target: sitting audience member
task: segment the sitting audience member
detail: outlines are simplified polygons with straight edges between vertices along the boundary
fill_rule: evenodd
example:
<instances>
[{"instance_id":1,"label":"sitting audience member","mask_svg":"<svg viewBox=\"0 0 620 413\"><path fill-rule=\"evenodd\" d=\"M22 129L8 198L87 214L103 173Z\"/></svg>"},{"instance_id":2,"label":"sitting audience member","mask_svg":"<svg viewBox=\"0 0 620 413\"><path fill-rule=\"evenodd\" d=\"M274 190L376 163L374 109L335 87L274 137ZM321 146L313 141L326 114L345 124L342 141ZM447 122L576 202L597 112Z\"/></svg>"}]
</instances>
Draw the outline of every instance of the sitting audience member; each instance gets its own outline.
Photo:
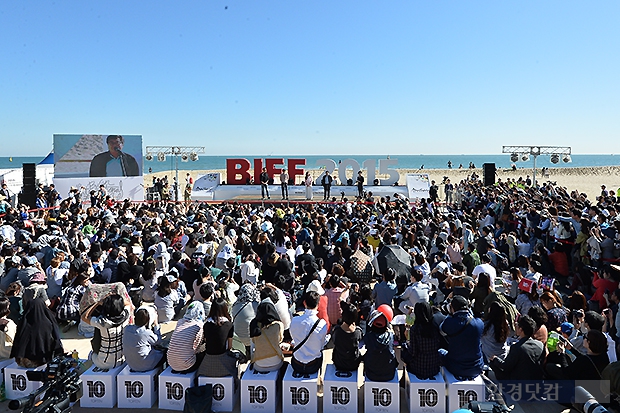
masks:
<instances>
[{"instance_id":1,"label":"sitting audience member","mask_svg":"<svg viewBox=\"0 0 620 413\"><path fill-rule=\"evenodd\" d=\"M362 358L359 349L360 343L363 337L361 328L356 325L358 318L358 310L354 305L341 300L340 305L342 313L342 324L335 327L333 331L333 340L334 346L332 354L332 361L338 371L357 371Z\"/></svg>"},{"instance_id":2,"label":"sitting audience member","mask_svg":"<svg viewBox=\"0 0 620 413\"><path fill-rule=\"evenodd\" d=\"M575 324L575 329L580 329L584 328L588 332L595 330L603 333L607 340L608 345L607 348L607 353L609 361L613 363L617 361L617 355L615 345L615 343L608 333L603 331L605 326L605 317L602 315L594 311L587 311L582 319L579 319ZM582 353L586 352L584 335L579 335L571 340L571 345L578 351Z\"/></svg>"},{"instance_id":3,"label":"sitting audience member","mask_svg":"<svg viewBox=\"0 0 620 413\"><path fill-rule=\"evenodd\" d=\"M10 305L10 315L8 316L11 320L17 324L22 317L24 310L24 304L22 300L23 287L20 281L15 281L10 284L6 292L6 295L9 299Z\"/></svg>"},{"instance_id":4,"label":"sitting audience member","mask_svg":"<svg viewBox=\"0 0 620 413\"><path fill-rule=\"evenodd\" d=\"M548 291L544 292L540 298L541 305L546 311L547 315L547 319L546 326L548 331L555 331L559 328L562 323L567 322L567 312L558 298L554 293Z\"/></svg>"},{"instance_id":5,"label":"sitting audience member","mask_svg":"<svg viewBox=\"0 0 620 413\"><path fill-rule=\"evenodd\" d=\"M429 293L431 286L423 282L422 283L423 273L419 270L413 270L411 273L411 283L399 297L399 298L403 299L399 305L399 310L405 314L409 314L414 307L419 302L429 302Z\"/></svg>"},{"instance_id":6,"label":"sitting audience member","mask_svg":"<svg viewBox=\"0 0 620 413\"><path fill-rule=\"evenodd\" d=\"M521 316L517 322L516 331L519 340L511 346L508 354L505 359L492 355L490 358L490 365L495 373L498 380L543 380L543 364L545 356L545 346L539 341L532 338L537 325L532 318L528 316Z\"/></svg>"},{"instance_id":7,"label":"sitting audience member","mask_svg":"<svg viewBox=\"0 0 620 413\"><path fill-rule=\"evenodd\" d=\"M87 338L92 338L94 331L92 327L80 319L80 302L86 290L87 286L90 282L90 278L88 272L78 273L71 283L65 290L60 300L57 310L57 316L60 321L64 321L70 324L74 324L79 322L78 331L79 334Z\"/></svg>"},{"instance_id":8,"label":"sitting audience member","mask_svg":"<svg viewBox=\"0 0 620 413\"><path fill-rule=\"evenodd\" d=\"M536 329L532 337L546 345L548 337L548 331L545 323L548 321L547 314L545 310L542 307L537 306L531 307L527 314L527 315L533 319L536 324Z\"/></svg>"},{"instance_id":9,"label":"sitting audience member","mask_svg":"<svg viewBox=\"0 0 620 413\"><path fill-rule=\"evenodd\" d=\"M112 294L99 301L84 312L81 319L86 323L94 327L99 331L101 338L98 349L94 344L91 356L94 365L102 369L110 369L121 365L124 361L122 342L123 330L125 326L129 324L129 320L131 303L124 300L119 294ZM93 311L101 306L100 316L94 318Z\"/></svg>"},{"instance_id":10,"label":"sitting audience member","mask_svg":"<svg viewBox=\"0 0 620 413\"><path fill-rule=\"evenodd\" d=\"M339 303L347 300L349 295L349 289L347 285L341 282L341 277L345 272L344 268L339 264L334 264L332 271L334 275L328 276L326 283L329 288L324 292L327 300L327 311L330 325L337 325L342 315L342 311Z\"/></svg>"},{"instance_id":11,"label":"sitting audience member","mask_svg":"<svg viewBox=\"0 0 620 413\"><path fill-rule=\"evenodd\" d=\"M583 345L585 349L585 354L580 352L575 349L567 342L566 347L563 342L558 342L558 350L561 358L559 364L547 364L546 370L549 376L554 379L567 380L601 380L601 372L610 362L609 358L607 354L608 348L607 339L603 333L597 330L591 330L584 336ZM573 360L565 353L568 349L576 359Z\"/></svg>"},{"instance_id":12,"label":"sitting audience member","mask_svg":"<svg viewBox=\"0 0 620 413\"><path fill-rule=\"evenodd\" d=\"M205 318L204 307L197 302L190 304L183 318L177 322L176 327L171 336L167 353L167 361L173 371L180 373L189 373L197 370L204 357L203 325Z\"/></svg>"},{"instance_id":13,"label":"sitting audience member","mask_svg":"<svg viewBox=\"0 0 620 413\"><path fill-rule=\"evenodd\" d=\"M157 288L157 273L155 268L156 264L154 258L150 257L145 260L144 264L144 268L142 273L139 278L140 283L144 287L141 294L143 301L149 303L154 302Z\"/></svg>"},{"instance_id":14,"label":"sitting audience member","mask_svg":"<svg viewBox=\"0 0 620 413\"><path fill-rule=\"evenodd\" d=\"M314 374L322 367L323 355L322 351L327 342L327 336L328 330L326 320L319 318L317 309L320 301L320 294L314 291L307 291L304 296L303 301L305 309L303 314L292 319L290 329L293 345L291 363L292 368L297 372L303 374Z\"/></svg>"},{"instance_id":15,"label":"sitting audience member","mask_svg":"<svg viewBox=\"0 0 620 413\"><path fill-rule=\"evenodd\" d=\"M151 314L147 308L140 308L135 312L134 319L135 325L127 325L124 330L123 335L123 350L127 363L132 371L137 372L144 372L152 370L163 362L165 353L153 346L161 343L161 337L160 328L157 322L157 317L154 311L151 320Z\"/></svg>"},{"instance_id":16,"label":"sitting audience member","mask_svg":"<svg viewBox=\"0 0 620 413\"><path fill-rule=\"evenodd\" d=\"M382 382L389 381L393 379L397 370L398 364L393 347L394 335L390 328L390 323L393 317L393 309L384 303L371 313L368 330L364 337L366 352L364 356L364 373L367 379Z\"/></svg>"},{"instance_id":17,"label":"sitting audience member","mask_svg":"<svg viewBox=\"0 0 620 413\"><path fill-rule=\"evenodd\" d=\"M260 295L255 286L249 283L245 283L240 287L237 299L232 306L233 321L235 334L244 345L246 350L246 356L249 360L251 356L250 349L250 321L256 317L256 310L260 301Z\"/></svg>"},{"instance_id":18,"label":"sitting audience member","mask_svg":"<svg viewBox=\"0 0 620 413\"><path fill-rule=\"evenodd\" d=\"M197 298L195 300L202 301L203 306L205 315L210 313L212 301L214 294L215 289L213 283L208 282L201 285L199 291L201 300Z\"/></svg>"},{"instance_id":19,"label":"sitting audience member","mask_svg":"<svg viewBox=\"0 0 620 413\"><path fill-rule=\"evenodd\" d=\"M169 274L168 275L159 277L157 290L154 301L157 311L159 323L165 323L173 320L176 315L180 301L177 290L172 286L176 281L176 276Z\"/></svg>"},{"instance_id":20,"label":"sitting audience member","mask_svg":"<svg viewBox=\"0 0 620 413\"><path fill-rule=\"evenodd\" d=\"M450 304L450 313L440 325L440 331L445 337L448 343L448 347L447 351L442 349L440 351L442 362L446 369L458 379L463 380L471 380L481 374L484 363L481 348L481 338L484 327L482 320L474 317L469 307L469 301L463 297L459 296L454 296Z\"/></svg>"},{"instance_id":21,"label":"sitting audience member","mask_svg":"<svg viewBox=\"0 0 620 413\"><path fill-rule=\"evenodd\" d=\"M205 339L205 356L198 370L198 374L202 376L213 377L222 377L229 376L238 377L237 359L226 353L232 349L232 345L234 332L234 327L228 309L227 301L223 297L218 297L213 301L210 312L203 327Z\"/></svg>"},{"instance_id":22,"label":"sitting audience member","mask_svg":"<svg viewBox=\"0 0 620 413\"><path fill-rule=\"evenodd\" d=\"M41 298L28 301L25 305L23 316L17 325L16 333L11 352L10 357L15 359L16 363L20 366L26 368L33 368L41 366L53 360L54 357L64 352L57 323L55 317Z\"/></svg>"},{"instance_id":23,"label":"sitting audience member","mask_svg":"<svg viewBox=\"0 0 620 413\"><path fill-rule=\"evenodd\" d=\"M410 327L408 346L401 350L401 357L406 366L407 371L422 380L430 379L436 376L440 370L440 360L439 351L441 339L438 326L433 321L433 314L431 306L428 302L419 302L414 306L415 323Z\"/></svg>"},{"instance_id":24,"label":"sitting audience member","mask_svg":"<svg viewBox=\"0 0 620 413\"><path fill-rule=\"evenodd\" d=\"M252 347L252 355L251 360L254 370L264 372L279 370L283 365L284 357L281 347L284 329L276 309L271 301L268 297L258 305L255 318L250 323L250 335Z\"/></svg>"},{"instance_id":25,"label":"sitting audience member","mask_svg":"<svg viewBox=\"0 0 620 413\"><path fill-rule=\"evenodd\" d=\"M393 268L388 268L382 273L383 279L380 283L376 283L372 291L372 297L374 300L377 307L383 304L392 305L392 301L398 290L395 281L396 273Z\"/></svg>"},{"instance_id":26,"label":"sitting audience member","mask_svg":"<svg viewBox=\"0 0 620 413\"><path fill-rule=\"evenodd\" d=\"M7 296L2 295L0 298L0 361L9 360L15 338L17 326L8 316L10 313L10 302Z\"/></svg>"},{"instance_id":27,"label":"sitting audience member","mask_svg":"<svg viewBox=\"0 0 620 413\"><path fill-rule=\"evenodd\" d=\"M521 314L528 314L530 308L536 306L540 306L539 298L537 290L537 284L531 280L523 277L519 283L519 293L515 301L515 304L520 315Z\"/></svg>"},{"instance_id":28,"label":"sitting audience member","mask_svg":"<svg viewBox=\"0 0 620 413\"><path fill-rule=\"evenodd\" d=\"M507 339L510 331L504 307L497 302L493 302L490 306L487 314L481 339L482 351L487 362L493 357L497 357L501 359L505 359L508 352L508 348Z\"/></svg>"},{"instance_id":29,"label":"sitting audience member","mask_svg":"<svg viewBox=\"0 0 620 413\"><path fill-rule=\"evenodd\" d=\"M312 280L306 289L306 292L316 292L319 296L319 302L317 308L317 314L319 318L323 319L326 323L328 332L331 331L331 324L329 319L328 310L328 299L326 295L325 296L325 291L321 285L319 280Z\"/></svg>"}]
</instances>

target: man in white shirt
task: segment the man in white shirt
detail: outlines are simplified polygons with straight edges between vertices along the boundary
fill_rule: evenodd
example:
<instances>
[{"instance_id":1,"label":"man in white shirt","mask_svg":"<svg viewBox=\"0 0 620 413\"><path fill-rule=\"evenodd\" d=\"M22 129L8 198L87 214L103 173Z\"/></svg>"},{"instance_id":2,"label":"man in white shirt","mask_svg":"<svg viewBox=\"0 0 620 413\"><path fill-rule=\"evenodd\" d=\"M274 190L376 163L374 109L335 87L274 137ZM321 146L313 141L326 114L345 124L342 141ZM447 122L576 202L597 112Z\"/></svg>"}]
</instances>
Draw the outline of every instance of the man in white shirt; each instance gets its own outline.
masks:
<instances>
[{"instance_id":1,"label":"man in white shirt","mask_svg":"<svg viewBox=\"0 0 620 413\"><path fill-rule=\"evenodd\" d=\"M495 290L495 281L497 274L496 270L491 264L491 257L487 254L481 255L481 264L477 265L473 270L472 273L474 280L477 280L479 274L484 272L488 274L490 279L491 289Z\"/></svg>"},{"instance_id":2,"label":"man in white shirt","mask_svg":"<svg viewBox=\"0 0 620 413\"><path fill-rule=\"evenodd\" d=\"M295 317L291 320L290 331L292 339L293 353L291 360L291 365L296 372L303 374L314 374L321 368L323 359L322 349L326 344L328 339L327 332L327 325L324 319L319 319L317 310L320 298L319 294L313 291L305 292L304 301L305 311L301 316Z\"/></svg>"}]
</instances>

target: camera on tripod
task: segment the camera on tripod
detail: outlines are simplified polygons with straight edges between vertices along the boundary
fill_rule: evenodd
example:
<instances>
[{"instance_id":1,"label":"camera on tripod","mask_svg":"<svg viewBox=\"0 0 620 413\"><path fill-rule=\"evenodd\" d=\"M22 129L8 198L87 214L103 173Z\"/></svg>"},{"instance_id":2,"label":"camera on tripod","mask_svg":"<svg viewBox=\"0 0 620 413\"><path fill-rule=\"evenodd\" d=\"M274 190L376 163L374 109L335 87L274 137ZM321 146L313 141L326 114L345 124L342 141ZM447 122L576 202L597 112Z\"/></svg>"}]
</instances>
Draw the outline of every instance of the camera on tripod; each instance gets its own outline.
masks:
<instances>
[{"instance_id":1,"label":"camera on tripod","mask_svg":"<svg viewBox=\"0 0 620 413\"><path fill-rule=\"evenodd\" d=\"M43 413L47 412L66 413L71 412L71 404L79 399L82 395L82 384L77 367L77 361L69 355L56 356L49 364L44 371L26 371L27 376L30 381L40 381L44 384L28 396L18 399L10 401L8 407L12 410L19 410L25 413Z\"/></svg>"}]
</instances>

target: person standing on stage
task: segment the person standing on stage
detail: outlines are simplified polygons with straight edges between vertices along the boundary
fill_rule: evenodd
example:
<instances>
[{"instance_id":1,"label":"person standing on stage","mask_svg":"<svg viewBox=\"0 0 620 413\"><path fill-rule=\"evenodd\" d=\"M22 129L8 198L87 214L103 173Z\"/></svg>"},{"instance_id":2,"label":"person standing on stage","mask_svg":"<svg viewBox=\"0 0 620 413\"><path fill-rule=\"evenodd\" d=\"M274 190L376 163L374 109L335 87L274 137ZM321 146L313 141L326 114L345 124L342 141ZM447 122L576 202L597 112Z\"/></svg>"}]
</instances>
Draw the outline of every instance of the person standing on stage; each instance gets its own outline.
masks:
<instances>
[{"instance_id":1,"label":"person standing on stage","mask_svg":"<svg viewBox=\"0 0 620 413\"><path fill-rule=\"evenodd\" d=\"M364 190L363 186L364 182L364 178L362 174L362 170L358 171L358 175L356 179L357 187L358 191L358 195L361 199L364 195Z\"/></svg>"},{"instance_id":2,"label":"person standing on stage","mask_svg":"<svg viewBox=\"0 0 620 413\"><path fill-rule=\"evenodd\" d=\"M280 176L281 187L282 197L283 200L288 200L288 187L289 175L286 168L283 168L281 173Z\"/></svg>"},{"instance_id":3,"label":"person standing on stage","mask_svg":"<svg viewBox=\"0 0 620 413\"><path fill-rule=\"evenodd\" d=\"M263 168L261 173L260 175L260 179L261 191L262 199L265 199L265 192L267 196L267 199L270 199L270 197L268 189L269 175L266 168Z\"/></svg>"},{"instance_id":4,"label":"person standing on stage","mask_svg":"<svg viewBox=\"0 0 620 413\"><path fill-rule=\"evenodd\" d=\"M321 180L321 183L323 187L324 191L324 196L323 200L329 200L330 196L330 191L333 180L333 179L328 170L326 170Z\"/></svg>"}]
</instances>

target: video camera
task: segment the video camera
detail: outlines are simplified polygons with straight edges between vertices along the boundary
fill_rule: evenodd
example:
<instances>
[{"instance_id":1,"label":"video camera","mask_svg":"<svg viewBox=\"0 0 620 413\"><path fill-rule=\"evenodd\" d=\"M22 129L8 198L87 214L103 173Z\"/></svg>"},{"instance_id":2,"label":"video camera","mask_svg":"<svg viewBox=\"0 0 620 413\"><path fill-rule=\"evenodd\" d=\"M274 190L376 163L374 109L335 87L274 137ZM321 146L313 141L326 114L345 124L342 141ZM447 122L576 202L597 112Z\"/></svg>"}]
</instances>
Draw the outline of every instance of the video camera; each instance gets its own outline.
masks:
<instances>
[{"instance_id":1,"label":"video camera","mask_svg":"<svg viewBox=\"0 0 620 413\"><path fill-rule=\"evenodd\" d=\"M79 376L76 360L69 355L65 354L54 358L47 366L44 371L26 371L27 376L30 381L40 381L44 384L28 396L18 399L10 401L8 407L12 410L19 410L25 413L43 413L47 412L64 413L71 412L71 404L79 399L82 395L82 382Z\"/></svg>"}]
</instances>

